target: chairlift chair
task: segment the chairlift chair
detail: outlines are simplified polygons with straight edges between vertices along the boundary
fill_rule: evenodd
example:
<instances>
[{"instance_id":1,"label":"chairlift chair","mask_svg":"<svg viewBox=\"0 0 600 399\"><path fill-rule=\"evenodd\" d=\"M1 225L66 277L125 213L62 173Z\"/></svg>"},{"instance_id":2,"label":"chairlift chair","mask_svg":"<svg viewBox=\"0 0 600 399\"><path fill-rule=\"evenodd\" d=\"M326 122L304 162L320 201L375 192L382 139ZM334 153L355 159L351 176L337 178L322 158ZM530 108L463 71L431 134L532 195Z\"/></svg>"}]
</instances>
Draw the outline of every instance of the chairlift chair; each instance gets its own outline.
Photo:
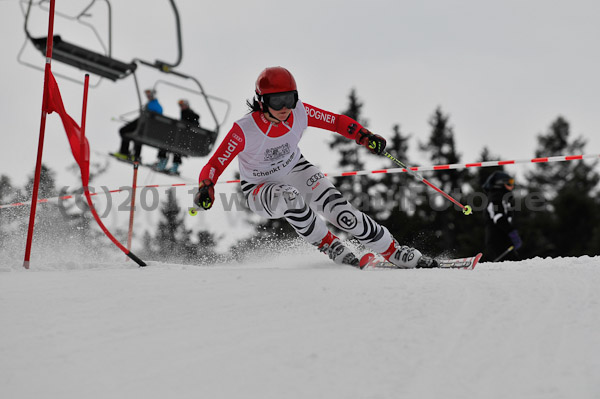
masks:
<instances>
[{"instance_id":1,"label":"chairlift chair","mask_svg":"<svg viewBox=\"0 0 600 399\"><path fill-rule=\"evenodd\" d=\"M183 121L147 111L143 111L139 118L136 130L124 135L129 139L142 144L180 154L184 156L195 157L201 157L209 154L217 138L218 131L214 131L195 126L191 126Z\"/></svg>"},{"instance_id":2,"label":"chairlift chair","mask_svg":"<svg viewBox=\"0 0 600 399\"><path fill-rule=\"evenodd\" d=\"M225 103L227 108L223 120L228 116L230 105L228 101L205 93L200 84L195 78L170 70L169 72L180 77L192 79L196 83L198 91L188 86L182 86L166 80L159 80L154 84L154 89L162 85L171 86L178 90L189 92L204 98L209 110L215 121L215 129L209 129L199 126L191 126L183 121L145 110L141 111L135 131L125 134L125 137L138 143L180 154L185 156L196 157L201 157L209 154L217 141L220 125L210 104L211 100Z\"/></svg>"},{"instance_id":3,"label":"chairlift chair","mask_svg":"<svg viewBox=\"0 0 600 399\"><path fill-rule=\"evenodd\" d=\"M115 81L126 77L136 70L138 64L132 63L125 63L96 52L91 51L63 40L60 35L53 35L53 59L75 67L93 74ZM45 54L47 43L47 37L31 38L31 40L34 46L44 54Z\"/></svg>"},{"instance_id":4,"label":"chairlift chair","mask_svg":"<svg viewBox=\"0 0 600 399\"><path fill-rule=\"evenodd\" d=\"M91 3L80 13L75 17L63 17L75 20L90 27L101 42L102 46L106 48L106 54L90 50L64 40L58 35L53 35L53 59L60 62L101 77L102 78L107 78L113 81L124 78L131 74L136 70L137 66L135 62L127 63L117 60L111 57L111 50L112 46L110 29L112 25L112 14L110 4L108 0L103 0L107 3L108 11L108 24L109 28L108 37L108 47L105 46L94 27L81 21L81 17L87 16L87 12L94 4L97 0L91 0ZM24 27L27 38L32 42L33 46L45 56L48 37L44 36L35 38L31 35L28 29L28 23L33 0L29 0L25 16L25 22ZM19 53L18 61L23 64L39 69L40 68L21 61ZM38 4L41 5L45 0L40 0ZM62 76L70 80L74 79Z\"/></svg>"}]
</instances>

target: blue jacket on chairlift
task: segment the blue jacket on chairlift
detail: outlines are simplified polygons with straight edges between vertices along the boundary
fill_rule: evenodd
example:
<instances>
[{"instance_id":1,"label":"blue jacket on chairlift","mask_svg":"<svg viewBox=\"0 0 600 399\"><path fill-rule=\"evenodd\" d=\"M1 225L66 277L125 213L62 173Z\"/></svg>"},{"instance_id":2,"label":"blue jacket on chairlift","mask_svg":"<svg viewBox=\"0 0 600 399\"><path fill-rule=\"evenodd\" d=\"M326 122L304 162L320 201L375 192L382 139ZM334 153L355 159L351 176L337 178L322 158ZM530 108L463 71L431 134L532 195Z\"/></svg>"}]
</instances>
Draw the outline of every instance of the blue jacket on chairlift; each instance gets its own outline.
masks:
<instances>
[{"instance_id":1,"label":"blue jacket on chairlift","mask_svg":"<svg viewBox=\"0 0 600 399\"><path fill-rule=\"evenodd\" d=\"M152 99L146 104L145 109L148 111L153 112L158 114L162 114L163 113L163 109L157 99Z\"/></svg>"}]
</instances>

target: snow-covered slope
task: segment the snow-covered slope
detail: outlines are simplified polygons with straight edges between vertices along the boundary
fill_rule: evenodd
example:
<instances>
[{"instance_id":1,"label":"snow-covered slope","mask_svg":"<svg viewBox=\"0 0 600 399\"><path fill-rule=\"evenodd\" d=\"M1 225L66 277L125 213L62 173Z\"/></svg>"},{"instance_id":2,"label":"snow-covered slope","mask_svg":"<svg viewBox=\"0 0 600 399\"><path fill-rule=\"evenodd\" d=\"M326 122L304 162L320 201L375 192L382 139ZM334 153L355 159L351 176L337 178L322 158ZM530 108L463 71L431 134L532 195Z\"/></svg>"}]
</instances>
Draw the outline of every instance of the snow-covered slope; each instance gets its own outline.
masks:
<instances>
[{"instance_id":1,"label":"snow-covered slope","mask_svg":"<svg viewBox=\"0 0 600 399\"><path fill-rule=\"evenodd\" d=\"M474 270L359 270L330 263L323 255L306 249L286 255L273 253L238 264L195 266L155 263L141 270L131 262L104 263L100 258L85 263L36 261L28 272L16 263L0 263L0 398L103 398L303 398L600 398L600 258L533 259L519 262L483 263Z\"/></svg>"}]
</instances>

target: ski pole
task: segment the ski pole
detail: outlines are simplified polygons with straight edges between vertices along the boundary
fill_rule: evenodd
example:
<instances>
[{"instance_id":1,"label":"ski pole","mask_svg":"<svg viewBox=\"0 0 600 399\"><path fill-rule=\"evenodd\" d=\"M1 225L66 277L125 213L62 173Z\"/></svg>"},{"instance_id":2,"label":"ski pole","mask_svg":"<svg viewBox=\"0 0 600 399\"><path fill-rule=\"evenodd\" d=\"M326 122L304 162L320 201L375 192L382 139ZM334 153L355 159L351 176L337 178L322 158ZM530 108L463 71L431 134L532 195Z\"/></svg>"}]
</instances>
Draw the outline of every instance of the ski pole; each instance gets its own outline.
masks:
<instances>
[{"instance_id":1,"label":"ski pole","mask_svg":"<svg viewBox=\"0 0 600 399\"><path fill-rule=\"evenodd\" d=\"M507 254L514 250L514 246L512 245L511 245L501 254L496 258L492 261L495 262L497 262L504 258Z\"/></svg>"},{"instance_id":2,"label":"ski pole","mask_svg":"<svg viewBox=\"0 0 600 399\"><path fill-rule=\"evenodd\" d=\"M399 160L391 154L386 151L382 154L391 160L399 166L405 169L408 173L433 189L458 206L462 209L463 214L468 215L472 214L472 210L471 206L462 204L427 180L418 173L412 170Z\"/></svg>"}]
</instances>

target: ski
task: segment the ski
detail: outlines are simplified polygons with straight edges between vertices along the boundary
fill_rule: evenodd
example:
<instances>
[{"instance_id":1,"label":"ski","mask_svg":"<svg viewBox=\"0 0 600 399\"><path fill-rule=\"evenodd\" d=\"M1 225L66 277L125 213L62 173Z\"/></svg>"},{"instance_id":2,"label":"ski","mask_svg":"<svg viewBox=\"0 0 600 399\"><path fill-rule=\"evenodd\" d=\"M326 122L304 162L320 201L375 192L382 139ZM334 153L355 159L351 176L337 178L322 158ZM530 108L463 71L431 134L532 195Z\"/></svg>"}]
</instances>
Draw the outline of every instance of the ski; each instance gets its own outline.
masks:
<instances>
[{"instance_id":1,"label":"ski","mask_svg":"<svg viewBox=\"0 0 600 399\"><path fill-rule=\"evenodd\" d=\"M452 259L437 259L439 269L440 268L450 268L470 270L474 269L474 268L482 257L482 253L478 253L477 255L471 257Z\"/></svg>"},{"instance_id":2,"label":"ski","mask_svg":"<svg viewBox=\"0 0 600 399\"><path fill-rule=\"evenodd\" d=\"M452 269L457 269L472 270L478 263L482 255L481 253L471 257L452 259L436 259L438 265L437 268ZM367 253L360 259L359 266L360 270L369 269L403 269L390 262L372 253Z\"/></svg>"}]
</instances>

